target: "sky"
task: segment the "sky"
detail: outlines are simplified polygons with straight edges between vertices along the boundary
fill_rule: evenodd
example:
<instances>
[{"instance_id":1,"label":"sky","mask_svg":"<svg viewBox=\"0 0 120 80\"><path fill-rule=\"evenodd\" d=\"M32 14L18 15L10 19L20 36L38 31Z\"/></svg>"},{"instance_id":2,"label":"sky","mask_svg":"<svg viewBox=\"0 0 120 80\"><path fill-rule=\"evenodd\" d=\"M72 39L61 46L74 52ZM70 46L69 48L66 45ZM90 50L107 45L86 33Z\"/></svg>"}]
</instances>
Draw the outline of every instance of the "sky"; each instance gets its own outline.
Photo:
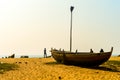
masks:
<instances>
[{"instance_id":1,"label":"sky","mask_svg":"<svg viewBox=\"0 0 120 80\"><path fill-rule=\"evenodd\" d=\"M110 49L113 45L114 49L113 54L120 54L120 35L119 37L120 31L120 9L120 0L0 0L0 53L1 55L14 53L17 54L38 54L36 55L43 54L44 47L45 48L47 48L47 53L49 53L50 49L53 48L59 49L60 48L69 51L70 41L70 20L71 16L70 10L70 6L74 6L75 7L73 11L73 32L72 51L78 50L79 51L88 51L92 48L94 52L99 52L102 47L105 51L110 51Z\"/></svg>"}]
</instances>

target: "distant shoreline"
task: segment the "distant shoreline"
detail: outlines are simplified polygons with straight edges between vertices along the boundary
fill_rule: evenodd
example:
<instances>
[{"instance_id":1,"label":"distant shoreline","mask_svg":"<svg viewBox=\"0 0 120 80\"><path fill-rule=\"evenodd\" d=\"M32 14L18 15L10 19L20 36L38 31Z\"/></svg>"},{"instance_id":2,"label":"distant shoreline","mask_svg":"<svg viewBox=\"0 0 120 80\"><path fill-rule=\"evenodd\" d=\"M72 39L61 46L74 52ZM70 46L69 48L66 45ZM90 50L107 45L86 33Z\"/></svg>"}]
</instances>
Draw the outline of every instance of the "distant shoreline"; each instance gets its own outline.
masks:
<instances>
[{"instance_id":1,"label":"distant shoreline","mask_svg":"<svg viewBox=\"0 0 120 80\"><path fill-rule=\"evenodd\" d=\"M41 58L45 56L43 55L30 55L24 54L26 55L22 54L24 55L15 55L15 58L20 58L22 56L29 56L29 58ZM4 57L3 58L10 56L8 55L0 55L0 58Z\"/></svg>"},{"instance_id":2,"label":"distant shoreline","mask_svg":"<svg viewBox=\"0 0 120 80\"><path fill-rule=\"evenodd\" d=\"M15 55L15 58L20 58L22 56L29 56L29 58L43 58L45 56L43 54L39 55L35 54L36 55L32 54L20 54L22 55L18 54L20 55ZM6 54L4 55L0 55L0 58L5 57L3 58L10 56ZM112 54L112 56L118 56L120 54ZM48 54L49 57L51 54Z\"/></svg>"}]
</instances>

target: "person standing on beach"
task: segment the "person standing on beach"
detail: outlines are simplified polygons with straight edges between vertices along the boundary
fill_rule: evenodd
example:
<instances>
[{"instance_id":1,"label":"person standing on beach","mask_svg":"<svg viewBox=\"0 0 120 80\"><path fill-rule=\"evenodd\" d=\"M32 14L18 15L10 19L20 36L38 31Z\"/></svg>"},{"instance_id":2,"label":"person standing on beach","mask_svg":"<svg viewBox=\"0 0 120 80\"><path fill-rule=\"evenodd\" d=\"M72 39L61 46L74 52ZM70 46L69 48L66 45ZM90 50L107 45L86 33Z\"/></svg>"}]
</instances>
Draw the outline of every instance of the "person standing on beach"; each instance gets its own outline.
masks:
<instances>
[{"instance_id":1,"label":"person standing on beach","mask_svg":"<svg viewBox=\"0 0 120 80\"><path fill-rule=\"evenodd\" d=\"M44 58L47 58L46 48L44 48Z\"/></svg>"},{"instance_id":2,"label":"person standing on beach","mask_svg":"<svg viewBox=\"0 0 120 80\"><path fill-rule=\"evenodd\" d=\"M90 53L93 53L93 51L94 50L90 49Z\"/></svg>"},{"instance_id":3,"label":"person standing on beach","mask_svg":"<svg viewBox=\"0 0 120 80\"><path fill-rule=\"evenodd\" d=\"M101 48L100 53L104 52L103 48L102 50Z\"/></svg>"}]
</instances>

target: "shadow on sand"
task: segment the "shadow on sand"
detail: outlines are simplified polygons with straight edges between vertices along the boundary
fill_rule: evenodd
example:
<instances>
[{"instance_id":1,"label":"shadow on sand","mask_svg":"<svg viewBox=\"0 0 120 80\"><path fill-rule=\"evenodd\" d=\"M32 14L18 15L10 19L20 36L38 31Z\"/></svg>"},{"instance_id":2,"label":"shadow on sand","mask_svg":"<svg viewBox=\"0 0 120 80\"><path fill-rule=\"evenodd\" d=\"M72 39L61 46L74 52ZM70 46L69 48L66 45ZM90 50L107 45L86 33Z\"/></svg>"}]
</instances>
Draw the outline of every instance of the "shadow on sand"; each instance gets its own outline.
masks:
<instances>
[{"instance_id":1,"label":"shadow on sand","mask_svg":"<svg viewBox=\"0 0 120 80\"><path fill-rule=\"evenodd\" d=\"M118 68L115 66L108 65L106 66L101 66L103 65L96 67L83 67L86 68L93 69L106 71L115 72L120 72Z\"/></svg>"},{"instance_id":2,"label":"shadow on sand","mask_svg":"<svg viewBox=\"0 0 120 80\"><path fill-rule=\"evenodd\" d=\"M120 72L120 61L110 60L101 65L96 67L92 67L82 66L78 66L77 64L77 68L78 67L86 68L93 69L106 71L115 72ZM48 62L44 64L49 65L58 65L62 63L52 62ZM76 66L76 65L67 65L70 66Z\"/></svg>"},{"instance_id":3,"label":"shadow on sand","mask_svg":"<svg viewBox=\"0 0 120 80\"><path fill-rule=\"evenodd\" d=\"M58 65L62 63L54 62L48 62L44 64L51 65Z\"/></svg>"}]
</instances>

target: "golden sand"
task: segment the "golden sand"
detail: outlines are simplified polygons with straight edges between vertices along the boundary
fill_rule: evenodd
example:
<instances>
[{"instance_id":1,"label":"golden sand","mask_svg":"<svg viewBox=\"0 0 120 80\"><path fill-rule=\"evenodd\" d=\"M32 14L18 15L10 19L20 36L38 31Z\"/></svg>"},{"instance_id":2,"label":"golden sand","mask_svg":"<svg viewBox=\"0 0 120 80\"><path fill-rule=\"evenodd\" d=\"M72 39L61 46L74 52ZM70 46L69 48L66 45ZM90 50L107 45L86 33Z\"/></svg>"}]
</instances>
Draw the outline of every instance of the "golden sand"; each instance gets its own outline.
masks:
<instances>
[{"instance_id":1,"label":"golden sand","mask_svg":"<svg viewBox=\"0 0 120 80\"><path fill-rule=\"evenodd\" d=\"M53 58L16 58L12 59L8 58L9 59L0 59L0 61L9 63L14 63L18 65L20 67L16 70L13 70L5 72L4 74L0 74L0 80L119 80L120 78L120 72L115 72L108 70L102 69L98 69L84 68L76 66L69 65L57 64ZM114 60L120 61L120 57L113 57L109 59Z\"/></svg>"}]
</instances>

